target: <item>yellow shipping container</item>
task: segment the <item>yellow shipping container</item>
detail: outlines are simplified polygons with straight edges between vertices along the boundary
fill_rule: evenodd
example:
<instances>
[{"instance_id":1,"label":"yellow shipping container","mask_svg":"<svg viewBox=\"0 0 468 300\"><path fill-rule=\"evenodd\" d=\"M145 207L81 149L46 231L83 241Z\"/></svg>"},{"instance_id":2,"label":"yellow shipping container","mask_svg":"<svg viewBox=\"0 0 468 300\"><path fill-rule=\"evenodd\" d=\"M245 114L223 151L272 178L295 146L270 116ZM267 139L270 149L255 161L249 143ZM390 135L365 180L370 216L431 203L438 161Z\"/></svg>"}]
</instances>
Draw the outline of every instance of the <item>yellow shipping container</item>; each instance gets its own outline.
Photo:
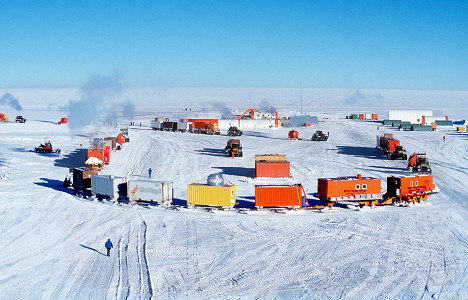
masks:
<instances>
[{"instance_id":1,"label":"yellow shipping container","mask_svg":"<svg viewBox=\"0 0 468 300\"><path fill-rule=\"evenodd\" d=\"M255 155L255 161L257 162L261 161L272 162L286 162L286 155L272 154L266 154L264 155Z\"/></svg>"},{"instance_id":2,"label":"yellow shipping container","mask_svg":"<svg viewBox=\"0 0 468 300\"><path fill-rule=\"evenodd\" d=\"M189 205L215 206L220 207L233 207L236 203L236 186L232 185L215 186L204 184L189 184L188 187L188 199L187 201Z\"/></svg>"},{"instance_id":3,"label":"yellow shipping container","mask_svg":"<svg viewBox=\"0 0 468 300\"><path fill-rule=\"evenodd\" d=\"M460 132L465 132L465 127L457 127L457 131Z\"/></svg>"}]
</instances>

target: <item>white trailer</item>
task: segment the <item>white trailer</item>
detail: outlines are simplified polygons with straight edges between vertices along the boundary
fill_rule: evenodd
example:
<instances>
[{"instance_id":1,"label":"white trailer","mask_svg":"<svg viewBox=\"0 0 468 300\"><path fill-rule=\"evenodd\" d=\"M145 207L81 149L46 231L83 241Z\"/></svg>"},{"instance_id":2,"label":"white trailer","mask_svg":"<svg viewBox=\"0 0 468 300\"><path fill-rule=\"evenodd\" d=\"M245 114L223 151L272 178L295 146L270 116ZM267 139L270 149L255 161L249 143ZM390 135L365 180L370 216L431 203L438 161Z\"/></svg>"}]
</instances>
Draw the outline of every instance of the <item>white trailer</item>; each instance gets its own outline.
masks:
<instances>
[{"instance_id":1,"label":"white trailer","mask_svg":"<svg viewBox=\"0 0 468 300\"><path fill-rule=\"evenodd\" d=\"M188 132L192 130L193 128L193 123L191 122L177 122L177 131L186 132Z\"/></svg>"},{"instance_id":2,"label":"white trailer","mask_svg":"<svg viewBox=\"0 0 468 300\"><path fill-rule=\"evenodd\" d=\"M173 198L173 182L167 181L160 181L142 180L138 179L134 180L130 179L127 185L127 194L129 201L133 202L140 201L155 201L162 205L171 205Z\"/></svg>"},{"instance_id":3,"label":"white trailer","mask_svg":"<svg viewBox=\"0 0 468 300\"><path fill-rule=\"evenodd\" d=\"M126 177L120 177L109 175L95 175L91 177L91 193L95 196L97 195L110 197L112 201L113 200L117 200L119 197L119 186L126 183Z\"/></svg>"},{"instance_id":4,"label":"white trailer","mask_svg":"<svg viewBox=\"0 0 468 300\"><path fill-rule=\"evenodd\" d=\"M156 120L151 120L151 128L154 130L162 130L162 124L163 122Z\"/></svg>"}]
</instances>

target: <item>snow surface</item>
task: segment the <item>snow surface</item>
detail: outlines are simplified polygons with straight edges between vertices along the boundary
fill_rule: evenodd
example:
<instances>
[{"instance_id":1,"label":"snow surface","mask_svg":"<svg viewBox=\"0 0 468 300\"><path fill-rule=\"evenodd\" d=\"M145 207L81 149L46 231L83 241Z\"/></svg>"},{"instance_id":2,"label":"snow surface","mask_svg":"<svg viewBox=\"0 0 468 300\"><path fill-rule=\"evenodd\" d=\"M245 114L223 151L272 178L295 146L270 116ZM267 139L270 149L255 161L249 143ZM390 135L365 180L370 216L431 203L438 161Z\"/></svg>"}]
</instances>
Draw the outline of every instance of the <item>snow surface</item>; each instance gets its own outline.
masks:
<instances>
[{"instance_id":1,"label":"snow surface","mask_svg":"<svg viewBox=\"0 0 468 300\"><path fill-rule=\"evenodd\" d=\"M454 132L454 127L441 128L434 132L402 132L375 123L346 120L345 115L363 112L362 107L304 105L304 112L319 116L319 124L311 128L296 128L303 140L286 140L289 128L245 131L241 139L245 157L231 159L223 152L228 136L214 136L154 131L149 128L151 118L216 115L216 112L185 104L135 106L135 126L129 126L130 143L111 155L111 163L101 174L146 177L148 168L152 167L154 180L174 180L175 203L184 204L187 194L187 184L205 181L209 174L222 171L225 178L237 186L238 203L250 207L254 200L254 185L261 183L302 183L311 199L317 190L317 178L360 174L381 178L384 191L386 176L406 174L406 162L385 159L375 147L377 134L394 133L410 154L415 151L426 152L432 164L435 181L441 192L428 198L427 203L406 207L389 206L357 211L341 204L334 213L321 213L315 210L290 211L284 214L262 211L243 214L224 211L208 212L196 209L170 210L155 206L117 205L108 201L95 201L74 196L61 186L69 167L83 166L87 148L94 137L116 136L129 122L121 120L117 126L95 122L71 136L67 125L54 124L67 112L32 100L24 103L21 114L29 120L25 124L14 123L0 124L1 143L0 162L0 299L118 299L243 298L282 299L468 299L468 224L467 217L468 165L468 135ZM270 153L286 154L291 164L292 179L253 178L254 155ZM31 149L48 139L54 147L62 150L61 154L36 154ZM328 142L313 142L309 140L317 128L330 133ZM459 113L467 108L434 103L424 109L446 109ZM277 106L281 115L298 113L297 103ZM110 257L105 256L104 242L109 238L115 243ZM367 111L383 114L386 107L382 106ZM13 120L17 112L5 108ZM242 110L253 104L231 108ZM424 102L424 93L418 97Z\"/></svg>"}]
</instances>

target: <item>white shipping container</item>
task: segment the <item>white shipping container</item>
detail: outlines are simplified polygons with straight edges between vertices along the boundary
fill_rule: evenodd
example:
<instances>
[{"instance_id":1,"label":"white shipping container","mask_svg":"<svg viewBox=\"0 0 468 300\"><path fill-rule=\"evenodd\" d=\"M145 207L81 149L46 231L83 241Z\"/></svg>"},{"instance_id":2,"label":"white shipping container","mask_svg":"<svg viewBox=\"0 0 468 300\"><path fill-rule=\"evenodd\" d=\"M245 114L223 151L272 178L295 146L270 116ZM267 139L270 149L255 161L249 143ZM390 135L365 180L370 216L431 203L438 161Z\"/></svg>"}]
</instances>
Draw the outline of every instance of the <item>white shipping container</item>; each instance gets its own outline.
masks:
<instances>
[{"instance_id":1,"label":"white shipping container","mask_svg":"<svg viewBox=\"0 0 468 300\"><path fill-rule=\"evenodd\" d=\"M444 121L448 120L448 117L444 116L424 116L422 119L421 124L424 125L429 125L436 121Z\"/></svg>"},{"instance_id":2,"label":"white shipping container","mask_svg":"<svg viewBox=\"0 0 468 300\"><path fill-rule=\"evenodd\" d=\"M365 115L365 119L368 120L372 119L371 118L371 114L370 113L366 113Z\"/></svg>"},{"instance_id":3,"label":"white shipping container","mask_svg":"<svg viewBox=\"0 0 468 300\"><path fill-rule=\"evenodd\" d=\"M118 177L110 175L96 175L91 177L91 190L92 194L106 196L110 197L113 199L119 199L119 184L126 184L126 178L122 177Z\"/></svg>"},{"instance_id":4,"label":"white shipping container","mask_svg":"<svg viewBox=\"0 0 468 300\"><path fill-rule=\"evenodd\" d=\"M399 120L409 122L415 124L420 124L422 121L422 116L432 116L433 114L432 110L417 110L411 109L413 110L389 110L388 113L388 120Z\"/></svg>"},{"instance_id":5,"label":"white shipping container","mask_svg":"<svg viewBox=\"0 0 468 300\"><path fill-rule=\"evenodd\" d=\"M151 120L151 128L155 130L161 130L162 128L162 123L161 121Z\"/></svg>"},{"instance_id":6,"label":"white shipping container","mask_svg":"<svg viewBox=\"0 0 468 300\"><path fill-rule=\"evenodd\" d=\"M177 130L180 131L188 131L192 130L193 124L192 122L177 122Z\"/></svg>"},{"instance_id":7,"label":"white shipping container","mask_svg":"<svg viewBox=\"0 0 468 300\"><path fill-rule=\"evenodd\" d=\"M168 205L172 203L173 197L173 182L165 181L136 180L129 180L127 187L127 196L130 201L155 201L161 204Z\"/></svg>"}]
</instances>

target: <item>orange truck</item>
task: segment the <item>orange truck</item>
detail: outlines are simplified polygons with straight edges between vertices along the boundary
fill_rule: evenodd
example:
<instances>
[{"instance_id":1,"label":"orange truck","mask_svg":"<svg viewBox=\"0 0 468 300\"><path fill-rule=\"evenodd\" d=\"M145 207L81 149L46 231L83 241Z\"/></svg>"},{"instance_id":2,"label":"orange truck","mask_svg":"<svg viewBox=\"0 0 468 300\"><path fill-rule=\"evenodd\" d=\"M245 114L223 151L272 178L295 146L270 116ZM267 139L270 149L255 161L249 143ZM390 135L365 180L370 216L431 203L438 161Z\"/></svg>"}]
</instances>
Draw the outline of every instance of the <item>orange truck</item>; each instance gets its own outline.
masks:
<instances>
[{"instance_id":1,"label":"orange truck","mask_svg":"<svg viewBox=\"0 0 468 300\"><path fill-rule=\"evenodd\" d=\"M385 134L382 136L377 136L377 148L381 149L384 153L384 155L393 160L398 159L402 160L406 160L407 158L406 150L404 149L402 145L400 145L400 140L395 139L393 138L393 134Z\"/></svg>"},{"instance_id":2,"label":"orange truck","mask_svg":"<svg viewBox=\"0 0 468 300\"><path fill-rule=\"evenodd\" d=\"M255 206L260 208L267 207L299 207L308 205L307 197L303 187L301 184L297 184L293 185L255 185Z\"/></svg>"}]
</instances>

